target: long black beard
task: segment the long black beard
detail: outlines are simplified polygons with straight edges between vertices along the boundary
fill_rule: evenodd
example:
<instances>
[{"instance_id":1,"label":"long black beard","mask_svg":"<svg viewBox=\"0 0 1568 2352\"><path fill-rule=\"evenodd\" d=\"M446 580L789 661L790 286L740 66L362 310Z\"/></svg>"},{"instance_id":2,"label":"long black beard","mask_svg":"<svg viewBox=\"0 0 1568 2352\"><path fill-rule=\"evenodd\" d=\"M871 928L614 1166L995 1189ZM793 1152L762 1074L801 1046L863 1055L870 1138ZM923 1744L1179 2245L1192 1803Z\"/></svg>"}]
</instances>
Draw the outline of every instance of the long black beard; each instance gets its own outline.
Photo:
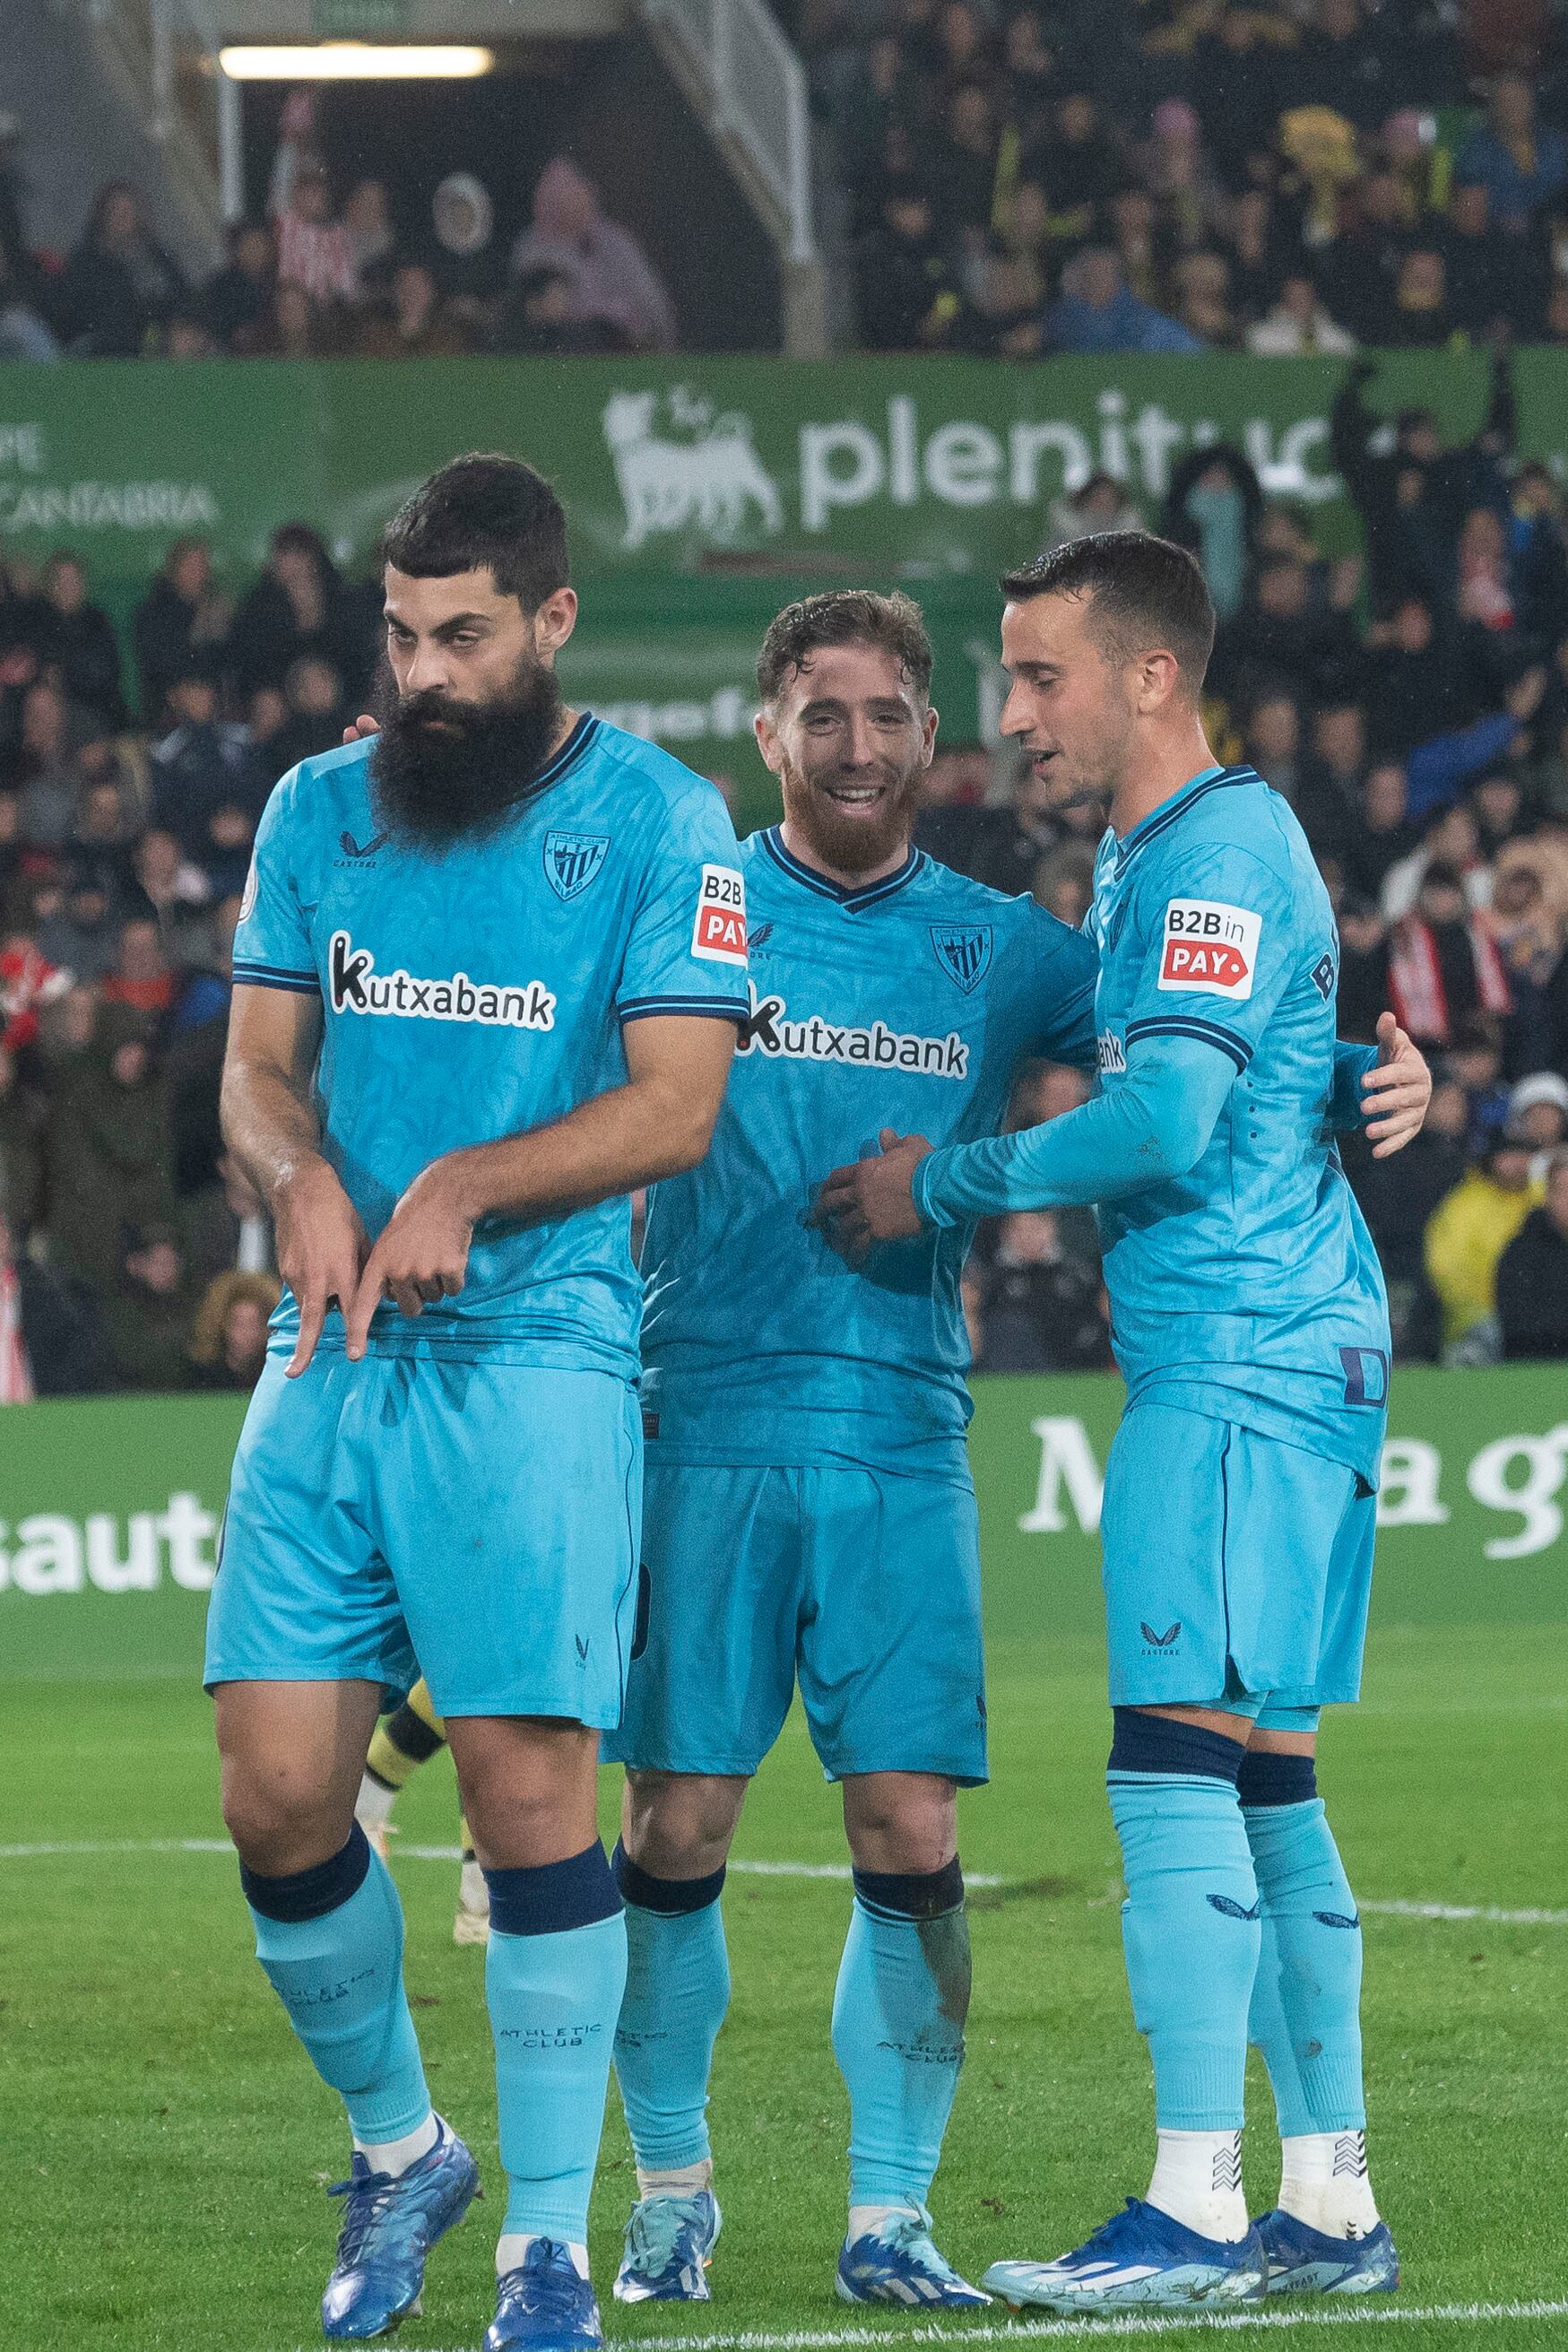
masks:
<instances>
[{"instance_id":1,"label":"long black beard","mask_svg":"<svg viewBox=\"0 0 1568 2352\"><path fill-rule=\"evenodd\" d=\"M787 763L779 780L786 817L825 866L839 873L856 877L884 864L899 848L907 846L924 778L924 770L918 770L888 800L874 824L845 815Z\"/></svg>"},{"instance_id":2,"label":"long black beard","mask_svg":"<svg viewBox=\"0 0 1568 2352\"><path fill-rule=\"evenodd\" d=\"M378 821L402 844L437 854L497 830L527 796L548 760L560 725L562 698L554 670L540 663L528 662L507 692L483 702L463 701L433 690L401 698L389 676L379 684L376 699L380 726L371 761L371 796Z\"/></svg>"}]
</instances>

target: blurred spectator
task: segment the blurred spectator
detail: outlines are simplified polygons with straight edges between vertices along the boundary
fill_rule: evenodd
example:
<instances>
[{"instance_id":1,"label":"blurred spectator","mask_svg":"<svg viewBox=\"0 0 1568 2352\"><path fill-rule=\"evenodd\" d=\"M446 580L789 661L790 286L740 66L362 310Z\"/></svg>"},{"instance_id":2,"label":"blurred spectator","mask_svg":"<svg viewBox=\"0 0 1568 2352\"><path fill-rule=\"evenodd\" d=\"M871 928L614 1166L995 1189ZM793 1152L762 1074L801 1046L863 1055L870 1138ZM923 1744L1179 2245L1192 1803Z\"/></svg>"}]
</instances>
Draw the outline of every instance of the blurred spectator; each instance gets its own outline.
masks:
<instances>
[{"instance_id":1,"label":"blurred spectator","mask_svg":"<svg viewBox=\"0 0 1568 2352\"><path fill-rule=\"evenodd\" d=\"M121 1277L128 1234L157 1228L172 1232L174 1220L173 1178L166 1088L148 1045L145 1021L124 1007L99 1010L86 1047L60 1066L52 1092L46 1139L47 1208L44 1222L50 1264L105 1297Z\"/></svg>"},{"instance_id":2,"label":"blurred spectator","mask_svg":"<svg viewBox=\"0 0 1568 2352\"><path fill-rule=\"evenodd\" d=\"M1430 410L1406 407L1396 418L1391 447L1386 446L1385 422L1366 407L1362 391L1376 373L1375 362L1362 358L1352 367L1330 411L1333 455L1364 520L1374 614L1385 616L1401 596L1441 602L1454 532L1463 514L1478 504L1503 504L1506 496L1500 461L1512 446L1515 422L1512 382L1505 353L1494 362L1490 404L1480 430L1469 443L1445 448Z\"/></svg>"},{"instance_id":3,"label":"blurred spectator","mask_svg":"<svg viewBox=\"0 0 1568 2352\"><path fill-rule=\"evenodd\" d=\"M91 356L136 357L144 352L152 331L162 325L186 293L186 282L176 263L147 230L138 193L126 182L105 183L95 196L87 224L53 293L53 304L69 349Z\"/></svg>"},{"instance_id":4,"label":"blurred spectator","mask_svg":"<svg viewBox=\"0 0 1568 2352\"><path fill-rule=\"evenodd\" d=\"M1427 1224L1425 1249L1427 1270L1442 1308L1442 1336L1446 1358L1462 1348L1458 1360L1491 1361L1500 1350L1495 1320L1497 1267L1504 1251L1542 1196L1530 1181L1531 1148L1528 1139L1509 1126L1438 1207Z\"/></svg>"},{"instance_id":5,"label":"blurred spectator","mask_svg":"<svg viewBox=\"0 0 1568 2352\"><path fill-rule=\"evenodd\" d=\"M1396 1355L1435 1359L1440 1348L1440 1306L1427 1276L1425 1254L1427 1228L1441 1202L1465 1180L1468 1165L1469 1102L1462 1086L1438 1069L1423 1132L1395 1159L1377 1160L1364 1151L1354 1160L1353 1183L1379 1254L1386 1279Z\"/></svg>"},{"instance_id":6,"label":"blurred spectator","mask_svg":"<svg viewBox=\"0 0 1568 2352\"><path fill-rule=\"evenodd\" d=\"M235 805L258 816L267 788L256 768L244 730L219 720L217 690L210 677L193 673L175 680L167 698L176 726L152 751L150 766L151 814L153 824L174 837L185 857L210 877L214 856L214 819Z\"/></svg>"},{"instance_id":7,"label":"blurred spectator","mask_svg":"<svg viewBox=\"0 0 1568 2352\"><path fill-rule=\"evenodd\" d=\"M318 656L306 655L292 663L284 683L287 717L267 744L267 763L270 782L307 758L338 748L352 714L345 701L340 677L330 663Z\"/></svg>"},{"instance_id":8,"label":"blurred spectator","mask_svg":"<svg viewBox=\"0 0 1568 2352\"><path fill-rule=\"evenodd\" d=\"M1060 352L1092 354L1124 352L1191 353L1203 348L1198 339L1175 320L1136 299L1123 282L1116 254L1105 247L1088 247L1063 268L1061 295L1046 312L1045 331L1048 347Z\"/></svg>"},{"instance_id":9,"label":"blurred spectator","mask_svg":"<svg viewBox=\"0 0 1568 2352\"><path fill-rule=\"evenodd\" d=\"M474 173L460 172L449 174L436 188L432 202L432 231L416 247L416 255L431 271L451 314L464 321L471 332L477 333L487 319L501 291L505 275L503 258L494 237L494 209L487 189Z\"/></svg>"},{"instance_id":10,"label":"blurred spectator","mask_svg":"<svg viewBox=\"0 0 1568 2352\"><path fill-rule=\"evenodd\" d=\"M23 1086L16 1055L5 1045L0 1043L0 1208L8 1217L12 1236L25 1243L41 1202L44 1104L37 1091Z\"/></svg>"},{"instance_id":11,"label":"blurred spectator","mask_svg":"<svg viewBox=\"0 0 1568 2352\"><path fill-rule=\"evenodd\" d=\"M1065 491L1051 503L1048 517L1047 550L1075 537L1094 533L1143 530L1145 526L1142 510L1123 484L1105 472L1095 472L1076 491Z\"/></svg>"},{"instance_id":12,"label":"blurred spectator","mask_svg":"<svg viewBox=\"0 0 1568 2352\"><path fill-rule=\"evenodd\" d=\"M23 840L33 849L58 850L67 840L81 782L81 772L74 752L80 732L57 686L42 679L27 688L22 698L19 740L10 764L10 779L20 784L20 828Z\"/></svg>"},{"instance_id":13,"label":"blurred spectator","mask_svg":"<svg viewBox=\"0 0 1568 2352\"><path fill-rule=\"evenodd\" d=\"M255 1386L266 1360L268 1319L281 1295L281 1285L267 1274L234 1271L218 1276L206 1288L193 1319L190 1346L193 1387L247 1392Z\"/></svg>"},{"instance_id":14,"label":"blurred spectator","mask_svg":"<svg viewBox=\"0 0 1568 2352\"><path fill-rule=\"evenodd\" d=\"M371 297L387 291L396 266L398 240L391 215L387 187L382 179L368 176L354 184L343 206L342 223L351 255L356 289Z\"/></svg>"},{"instance_id":15,"label":"blurred spectator","mask_svg":"<svg viewBox=\"0 0 1568 2352\"><path fill-rule=\"evenodd\" d=\"M1541 1205L1532 1209L1500 1255L1496 1273L1496 1306L1503 1358L1568 1359L1568 1150L1552 1153L1545 1177Z\"/></svg>"},{"instance_id":16,"label":"blurred spectator","mask_svg":"<svg viewBox=\"0 0 1568 2352\"><path fill-rule=\"evenodd\" d=\"M50 557L42 574L43 599L50 614L45 651L48 665L57 675L68 699L115 730L125 723L126 709L120 683L120 654L115 629L103 609L89 601L87 568L78 555L62 550Z\"/></svg>"},{"instance_id":17,"label":"blurred spectator","mask_svg":"<svg viewBox=\"0 0 1568 2352\"><path fill-rule=\"evenodd\" d=\"M44 273L18 239L8 234L4 221L0 219L0 361L48 362L59 357L59 344L45 315L50 302Z\"/></svg>"},{"instance_id":18,"label":"blurred spectator","mask_svg":"<svg viewBox=\"0 0 1568 2352\"><path fill-rule=\"evenodd\" d=\"M1262 512L1262 493L1255 470L1239 449L1220 442L1189 451L1174 469L1159 527L1164 535L1190 550L1201 563L1220 625L1229 622L1239 611L1250 570L1255 540Z\"/></svg>"},{"instance_id":19,"label":"blurred spectator","mask_svg":"<svg viewBox=\"0 0 1568 2352\"><path fill-rule=\"evenodd\" d=\"M150 1392L176 1392L192 1385L192 1369L187 1349L194 1303L172 1228L154 1225L129 1228L112 1284L102 1295L101 1304L112 1371L117 1388Z\"/></svg>"},{"instance_id":20,"label":"blurred spectator","mask_svg":"<svg viewBox=\"0 0 1568 2352\"><path fill-rule=\"evenodd\" d=\"M209 545L194 538L182 538L171 543L162 568L134 615L133 635L141 680L141 714L144 724L156 730L168 724L170 691L177 679L215 669L220 664L233 614L232 604L216 587Z\"/></svg>"},{"instance_id":21,"label":"blurred spectator","mask_svg":"<svg viewBox=\"0 0 1568 2352\"><path fill-rule=\"evenodd\" d=\"M261 685L282 686L293 664L303 656L318 656L331 665L351 691L357 691L367 667L350 599L319 533L304 523L287 523L273 533L266 572L237 604L229 641L229 657L240 694L246 697Z\"/></svg>"},{"instance_id":22,"label":"blurred spectator","mask_svg":"<svg viewBox=\"0 0 1568 2352\"><path fill-rule=\"evenodd\" d=\"M1413 908L1390 921L1389 971L1392 1007L1404 1028L1423 1047L1448 1045L1459 1024L1479 1010L1501 1016L1512 1009L1507 977L1492 940L1467 906L1463 879L1456 867L1434 861L1427 863Z\"/></svg>"},{"instance_id":23,"label":"blurred spectator","mask_svg":"<svg viewBox=\"0 0 1568 2352\"><path fill-rule=\"evenodd\" d=\"M565 270L540 265L522 274L510 288L501 306L493 339L496 350L518 356L593 354L625 349L627 338L606 320L576 317L573 282Z\"/></svg>"},{"instance_id":24,"label":"blurred spectator","mask_svg":"<svg viewBox=\"0 0 1568 2352\"><path fill-rule=\"evenodd\" d=\"M957 275L939 230L931 199L923 184L913 178L890 180L883 192L880 221L862 243L858 269L858 309L862 340L871 350L904 351L940 346L950 335L962 311Z\"/></svg>"},{"instance_id":25,"label":"blurred spectator","mask_svg":"<svg viewBox=\"0 0 1568 2352\"><path fill-rule=\"evenodd\" d=\"M1255 355L1296 357L1306 356L1348 356L1355 352L1355 338L1333 320L1321 299L1312 277L1302 270L1286 277L1270 310L1246 331L1246 348Z\"/></svg>"},{"instance_id":26,"label":"blurred spectator","mask_svg":"<svg viewBox=\"0 0 1568 2352\"><path fill-rule=\"evenodd\" d=\"M276 158L269 205L276 226L277 284L299 289L317 302L355 303L360 294L355 242L344 220L334 217L331 188L326 167L318 155L288 133L304 131L300 113L289 114L304 93L294 92L285 110L285 136Z\"/></svg>"},{"instance_id":27,"label":"blurred spectator","mask_svg":"<svg viewBox=\"0 0 1568 2352\"><path fill-rule=\"evenodd\" d=\"M583 320L602 320L623 331L635 349L673 350L677 342L676 319L669 294L632 233L602 214L598 190L568 159L559 155L546 166L535 190L531 224L513 247L510 275L515 278L541 265L560 268L573 282L575 315Z\"/></svg>"},{"instance_id":28,"label":"blurred spectator","mask_svg":"<svg viewBox=\"0 0 1568 2352\"><path fill-rule=\"evenodd\" d=\"M163 951L160 926L154 916L135 915L119 925L114 964L100 984L100 1001L106 1005L124 1005L144 1017L149 1035L160 1033L175 1002L175 980Z\"/></svg>"},{"instance_id":29,"label":"blurred spectator","mask_svg":"<svg viewBox=\"0 0 1568 2352\"><path fill-rule=\"evenodd\" d=\"M978 1307L983 1339L977 1369L987 1371L1069 1371L1110 1368L1112 1360L1097 1261L1074 1257L1064 1251L1059 1231L1061 1212L1017 1212L1000 1221L995 1252L979 1286Z\"/></svg>"},{"instance_id":30,"label":"blurred spectator","mask_svg":"<svg viewBox=\"0 0 1568 2352\"><path fill-rule=\"evenodd\" d=\"M1491 215L1500 228L1517 236L1524 235L1568 185L1568 143L1560 131L1541 127L1537 121L1535 94L1528 79L1522 73L1504 72L1496 77L1489 98L1486 127L1472 133L1458 152L1455 168L1457 178L1486 188Z\"/></svg>"},{"instance_id":31,"label":"blurred spectator","mask_svg":"<svg viewBox=\"0 0 1568 2352\"><path fill-rule=\"evenodd\" d=\"M37 1263L21 1251L4 1201L0 1199L0 1404L23 1403L40 1397L99 1393L111 1386L111 1378L100 1320L89 1293L53 1268Z\"/></svg>"},{"instance_id":32,"label":"blurred spectator","mask_svg":"<svg viewBox=\"0 0 1568 2352\"><path fill-rule=\"evenodd\" d=\"M359 334L358 354L369 358L451 357L464 354L471 349L471 341L462 322L448 310L431 269L421 260L404 260L392 272L387 301L367 319Z\"/></svg>"},{"instance_id":33,"label":"blurred spectator","mask_svg":"<svg viewBox=\"0 0 1568 2352\"><path fill-rule=\"evenodd\" d=\"M203 317L218 348L241 355L257 350L270 313L277 276L277 249L270 224L243 221L230 225L226 232L228 261L208 282L203 295Z\"/></svg>"}]
</instances>

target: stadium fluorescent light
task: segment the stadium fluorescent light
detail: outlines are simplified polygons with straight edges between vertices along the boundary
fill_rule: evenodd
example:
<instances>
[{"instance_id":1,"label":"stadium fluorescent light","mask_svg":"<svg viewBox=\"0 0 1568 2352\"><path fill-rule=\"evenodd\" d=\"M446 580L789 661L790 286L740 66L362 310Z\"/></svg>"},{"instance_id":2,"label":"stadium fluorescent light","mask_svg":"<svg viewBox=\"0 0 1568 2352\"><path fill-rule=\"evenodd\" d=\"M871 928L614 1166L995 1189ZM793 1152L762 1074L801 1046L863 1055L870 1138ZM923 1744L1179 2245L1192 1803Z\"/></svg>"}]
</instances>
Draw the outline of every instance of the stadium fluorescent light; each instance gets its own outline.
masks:
<instances>
[{"instance_id":1,"label":"stadium fluorescent light","mask_svg":"<svg viewBox=\"0 0 1568 2352\"><path fill-rule=\"evenodd\" d=\"M256 45L224 47L218 54L222 72L234 80L278 79L462 79L482 75L493 69L494 55L490 48L465 45L424 46L336 41L305 45Z\"/></svg>"}]
</instances>

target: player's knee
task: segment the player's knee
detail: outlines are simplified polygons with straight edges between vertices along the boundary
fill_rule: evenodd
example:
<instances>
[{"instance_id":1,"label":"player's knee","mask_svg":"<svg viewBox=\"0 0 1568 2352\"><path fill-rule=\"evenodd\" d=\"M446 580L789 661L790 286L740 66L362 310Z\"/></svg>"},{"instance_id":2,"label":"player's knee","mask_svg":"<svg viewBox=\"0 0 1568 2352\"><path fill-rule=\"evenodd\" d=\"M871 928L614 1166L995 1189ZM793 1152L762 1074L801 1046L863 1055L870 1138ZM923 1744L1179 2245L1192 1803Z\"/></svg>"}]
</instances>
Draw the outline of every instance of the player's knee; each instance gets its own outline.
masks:
<instances>
[{"instance_id":1,"label":"player's knee","mask_svg":"<svg viewBox=\"0 0 1568 2352\"><path fill-rule=\"evenodd\" d=\"M303 1775L280 1767L264 1773L226 1763L223 1777L222 1807L225 1826L245 1867L265 1876L287 1875L319 1864L340 1850L348 1835L351 1821L334 1801L331 1791Z\"/></svg>"},{"instance_id":2,"label":"player's knee","mask_svg":"<svg viewBox=\"0 0 1568 2352\"><path fill-rule=\"evenodd\" d=\"M844 1782L845 1829L853 1862L862 1870L921 1877L942 1870L954 1859L956 1850L956 1785L936 1775L887 1773L857 1776Z\"/></svg>"},{"instance_id":3,"label":"player's knee","mask_svg":"<svg viewBox=\"0 0 1568 2352\"><path fill-rule=\"evenodd\" d=\"M725 1864L748 1784L741 1778L629 1770L622 1841L626 1854L643 1870L661 1879L687 1880L710 1874Z\"/></svg>"}]
</instances>

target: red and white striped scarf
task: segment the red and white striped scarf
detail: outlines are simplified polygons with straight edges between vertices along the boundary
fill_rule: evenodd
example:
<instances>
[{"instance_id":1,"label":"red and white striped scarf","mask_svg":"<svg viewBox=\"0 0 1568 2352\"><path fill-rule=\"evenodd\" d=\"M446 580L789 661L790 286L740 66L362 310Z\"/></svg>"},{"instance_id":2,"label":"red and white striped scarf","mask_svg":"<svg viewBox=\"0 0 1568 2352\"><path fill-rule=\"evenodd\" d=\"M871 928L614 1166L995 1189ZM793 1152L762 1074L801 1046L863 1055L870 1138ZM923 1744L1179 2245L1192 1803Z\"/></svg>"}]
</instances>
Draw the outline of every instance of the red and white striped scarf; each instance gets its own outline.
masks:
<instances>
[{"instance_id":1,"label":"red and white striped scarf","mask_svg":"<svg viewBox=\"0 0 1568 2352\"><path fill-rule=\"evenodd\" d=\"M0 1405L33 1402L35 1388L22 1328L20 1286L14 1263L7 1257L0 1261Z\"/></svg>"},{"instance_id":2,"label":"red and white striped scarf","mask_svg":"<svg viewBox=\"0 0 1568 2352\"><path fill-rule=\"evenodd\" d=\"M1389 980L1392 1006L1400 1024L1416 1041L1446 1045L1450 1042L1451 1022L1436 938L1429 925L1414 913L1394 925L1389 942ZM1514 1009L1506 971L1496 945L1484 926L1472 920L1466 927L1476 970L1480 1005L1489 1013L1504 1016Z\"/></svg>"}]
</instances>

